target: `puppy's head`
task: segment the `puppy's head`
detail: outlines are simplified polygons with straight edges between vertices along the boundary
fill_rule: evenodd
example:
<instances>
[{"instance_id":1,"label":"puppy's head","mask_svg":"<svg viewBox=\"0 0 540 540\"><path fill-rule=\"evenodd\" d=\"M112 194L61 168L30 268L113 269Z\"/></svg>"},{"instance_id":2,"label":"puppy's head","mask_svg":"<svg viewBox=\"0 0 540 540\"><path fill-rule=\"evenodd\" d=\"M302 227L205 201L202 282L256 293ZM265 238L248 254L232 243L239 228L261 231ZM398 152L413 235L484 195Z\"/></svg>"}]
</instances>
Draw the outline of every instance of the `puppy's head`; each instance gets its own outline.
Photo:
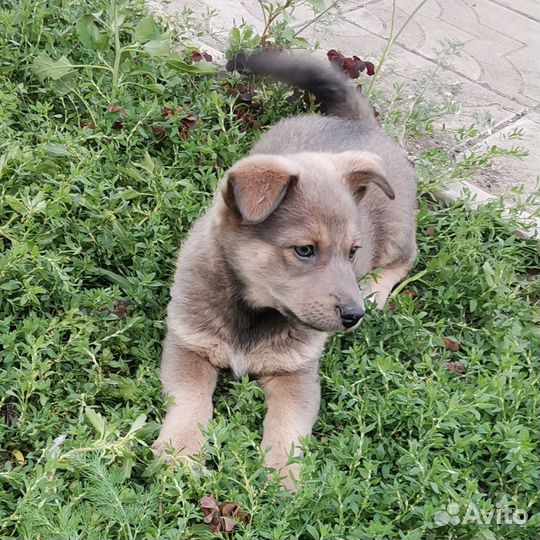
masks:
<instances>
[{"instance_id":1,"label":"puppy's head","mask_svg":"<svg viewBox=\"0 0 540 540\"><path fill-rule=\"evenodd\" d=\"M323 331L351 329L358 325L364 313L363 299L357 283L359 276L371 270L372 247L369 231L365 230L358 204L368 189L380 189L388 198L395 198L378 157L367 152L345 152L340 154L306 153L283 156L257 155L240 160L228 172L220 191L223 202L223 239L227 258L243 282L245 300L255 308L275 308L286 316L309 327Z\"/></svg>"}]
</instances>

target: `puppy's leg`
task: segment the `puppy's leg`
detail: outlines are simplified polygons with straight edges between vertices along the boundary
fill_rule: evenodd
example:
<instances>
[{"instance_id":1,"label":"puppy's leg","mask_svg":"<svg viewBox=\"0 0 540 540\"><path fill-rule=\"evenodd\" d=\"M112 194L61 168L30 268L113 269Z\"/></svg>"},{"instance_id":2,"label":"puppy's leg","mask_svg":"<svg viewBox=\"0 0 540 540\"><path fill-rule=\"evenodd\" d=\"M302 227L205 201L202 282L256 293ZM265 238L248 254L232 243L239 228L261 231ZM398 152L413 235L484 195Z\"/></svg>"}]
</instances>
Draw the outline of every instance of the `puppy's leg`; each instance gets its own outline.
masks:
<instances>
[{"instance_id":1,"label":"puppy's leg","mask_svg":"<svg viewBox=\"0 0 540 540\"><path fill-rule=\"evenodd\" d=\"M293 478L299 478L299 468L298 464L287 465L288 456L292 446L294 446L294 456L302 453L298 447L300 437L309 435L316 420L320 403L320 387L318 377L318 362L314 362L308 371L290 374L267 377L262 377L260 381L264 389L266 398L267 412L264 422L264 433L262 443L263 449L268 450L266 457L267 465L280 471L284 477L282 484L288 490L294 491Z\"/></svg>"},{"instance_id":2,"label":"puppy's leg","mask_svg":"<svg viewBox=\"0 0 540 540\"><path fill-rule=\"evenodd\" d=\"M154 448L160 452L166 449L169 444L176 450L178 455L186 456L196 454L202 447L204 439L199 427L205 427L213 414L212 396L217 380L217 370L205 359L192 351L184 349L173 342L169 337L164 342L161 370L161 378L164 391L172 396L174 400L167 412L158 438L154 444Z\"/></svg>"},{"instance_id":3,"label":"puppy's leg","mask_svg":"<svg viewBox=\"0 0 540 540\"><path fill-rule=\"evenodd\" d=\"M376 277L371 277L363 288L365 296L375 303L378 309L383 309L390 294L395 285L403 279L408 273L413 263L409 263L391 267L384 267L379 270Z\"/></svg>"}]
</instances>

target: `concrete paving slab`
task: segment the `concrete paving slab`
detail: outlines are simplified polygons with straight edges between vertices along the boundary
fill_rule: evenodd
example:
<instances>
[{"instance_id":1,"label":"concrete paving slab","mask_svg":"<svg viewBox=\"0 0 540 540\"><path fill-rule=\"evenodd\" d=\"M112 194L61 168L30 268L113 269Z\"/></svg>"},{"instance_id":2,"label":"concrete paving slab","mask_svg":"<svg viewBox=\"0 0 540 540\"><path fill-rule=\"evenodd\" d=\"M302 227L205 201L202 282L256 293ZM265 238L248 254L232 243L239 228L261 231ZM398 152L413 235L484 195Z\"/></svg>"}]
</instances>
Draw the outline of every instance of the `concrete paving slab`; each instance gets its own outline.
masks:
<instances>
[{"instance_id":1,"label":"concrete paving slab","mask_svg":"<svg viewBox=\"0 0 540 540\"><path fill-rule=\"evenodd\" d=\"M526 17L495 4L494 8L499 16L507 15L515 25L525 29L525 34L515 33L519 37L507 35L510 29L495 17L490 16L489 21L496 22L497 29L488 26L484 13L491 4L488 0L477 0L466 3L456 0L457 9L450 9L451 3L442 4L434 0L426 3L410 22L398 40L396 45L437 62L443 47L443 42L463 43L463 54L455 63L453 70L465 78L479 83L497 92L514 98L529 106L536 106L540 98L540 89L537 82L540 71L540 25ZM347 19L377 35L388 38L392 10L391 1L380 1L346 15ZM411 12L418 4L417 0L400 0L396 13L397 29L401 26ZM378 23L376 32L363 22L363 13L368 13L376 18Z\"/></svg>"},{"instance_id":2,"label":"concrete paving slab","mask_svg":"<svg viewBox=\"0 0 540 540\"><path fill-rule=\"evenodd\" d=\"M516 70L520 72L520 77L516 80L517 92L523 102L525 102L524 98L527 98L537 106L540 101L540 42L536 48L530 47L524 47L518 51L514 52L506 57L509 63L513 65Z\"/></svg>"},{"instance_id":3,"label":"concrete paving slab","mask_svg":"<svg viewBox=\"0 0 540 540\"><path fill-rule=\"evenodd\" d=\"M489 0L493 3L498 4L514 11L522 15L526 15L537 22L540 22L540 7L537 0Z\"/></svg>"},{"instance_id":4,"label":"concrete paving slab","mask_svg":"<svg viewBox=\"0 0 540 540\"><path fill-rule=\"evenodd\" d=\"M514 39L518 39L525 44L531 43L538 39L538 21L534 20L527 16L525 16L511 8L508 4L502 5L491 0L475 0L470 4L473 8L481 27L490 30L494 30L498 33Z\"/></svg>"},{"instance_id":5,"label":"concrete paving slab","mask_svg":"<svg viewBox=\"0 0 540 540\"><path fill-rule=\"evenodd\" d=\"M493 90L518 101L532 108L540 103L540 88L534 74L540 72L540 65L531 55L531 48L524 46L504 54L502 46L501 51L494 59L492 51L494 45L484 40L475 38L465 44L464 49L468 56L476 62L480 68L480 74L475 80L479 83ZM470 78L469 72L465 71L466 75Z\"/></svg>"}]
</instances>

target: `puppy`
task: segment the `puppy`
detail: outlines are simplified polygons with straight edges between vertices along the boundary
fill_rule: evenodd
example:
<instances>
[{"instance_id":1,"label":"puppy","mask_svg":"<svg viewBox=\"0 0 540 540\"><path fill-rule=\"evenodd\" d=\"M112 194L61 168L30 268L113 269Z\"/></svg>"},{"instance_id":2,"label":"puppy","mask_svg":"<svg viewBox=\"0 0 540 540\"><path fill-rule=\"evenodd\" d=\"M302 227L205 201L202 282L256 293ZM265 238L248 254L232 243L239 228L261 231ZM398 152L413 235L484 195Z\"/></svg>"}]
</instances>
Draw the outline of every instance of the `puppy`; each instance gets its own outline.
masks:
<instances>
[{"instance_id":1,"label":"puppy","mask_svg":"<svg viewBox=\"0 0 540 540\"><path fill-rule=\"evenodd\" d=\"M281 471L285 488L293 489L298 467L287 463L291 448L297 456L299 439L310 434L318 413L320 398L318 363L329 333L356 329L365 313L364 299L368 297L382 309L394 285L406 276L415 259L415 172L403 151L385 136L367 102L336 69L307 57L266 52L237 59L235 67L273 78L313 93L327 116L308 114L282 120L262 136L249 155L233 165L222 180L209 210L197 221L180 250L167 316L167 333L163 346L161 377L164 391L173 397L155 446L159 453L171 446L180 456L197 454L204 442L201 430L213 416L212 396L220 368L230 368L237 377L250 373L256 376L265 391L267 409L262 442L268 465ZM376 269L375 275L359 288L359 279Z\"/></svg>"}]
</instances>

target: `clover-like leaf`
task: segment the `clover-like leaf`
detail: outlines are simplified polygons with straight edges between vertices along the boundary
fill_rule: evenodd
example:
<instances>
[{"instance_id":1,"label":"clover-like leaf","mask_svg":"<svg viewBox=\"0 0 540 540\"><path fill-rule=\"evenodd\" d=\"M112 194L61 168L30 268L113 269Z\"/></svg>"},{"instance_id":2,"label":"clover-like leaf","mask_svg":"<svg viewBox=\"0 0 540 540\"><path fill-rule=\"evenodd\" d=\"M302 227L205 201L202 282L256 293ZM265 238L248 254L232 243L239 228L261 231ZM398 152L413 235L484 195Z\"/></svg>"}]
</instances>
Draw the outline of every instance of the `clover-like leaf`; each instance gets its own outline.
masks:
<instances>
[{"instance_id":1,"label":"clover-like leaf","mask_svg":"<svg viewBox=\"0 0 540 540\"><path fill-rule=\"evenodd\" d=\"M104 417L100 413L95 411L89 407L85 407L85 415L92 425L100 435L104 435L106 425L106 421Z\"/></svg>"},{"instance_id":2,"label":"clover-like leaf","mask_svg":"<svg viewBox=\"0 0 540 540\"><path fill-rule=\"evenodd\" d=\"M42 80L49 78L57 80L69 74L74 70L75 66L70 62L66 56L62 56L56 61L52 60L47 54L43 53L35 57L31 70L36 76Z\"/></svg>"},{"instance_id":3,"label":"clover-like leaf","mask_svg":"<svg viewBox=\"0 0 540 540\"><path fill-rule=\"evenodd\" d=\"M189 64L185 62L178 57L173 55L172 55L166 59L166 65L170 68L180 72L196 75L200 75L213 74L218 70L218 66L213 64L202 61L193 64Z\"/></svg>"},{"instance_id":4,"label":"clover-like leaf","mask_svg":"<svg viewBox=\"0 0 540 540\"><path fill-rule=\"evenodd\" d=\"M152 15L148 15L139 21L134 31L134 39L140 43L144 43L150 40L156 36L157 29L156 26L155 21Z\"/></svg>"},{"instance_id":5,"label":"clover-like leaf","mask_svg":"<svg viewBox=\"0 0 540 540\"><path fill-rule=\"evenodd\" d=\"M96 24L96 18L91 14L86 14L77 21L75 28L77 36L82 44L87 48L91 50L105 51L109 45L109 38L106 32L101 32Z\"/></svg>"},{"instance_id":6,"label":"clover-like leaf","mask_svg":"<svg viewBox=\"0 0 540 540\"><path fill-rule=\"evenodd\" d=\"M165 56L170 54L170 49L171 45L169 36L165 36L159 38L148 41L144 44L143 49L146 53L153 57L161 56Z\"/></svg>"}]
</instances>

